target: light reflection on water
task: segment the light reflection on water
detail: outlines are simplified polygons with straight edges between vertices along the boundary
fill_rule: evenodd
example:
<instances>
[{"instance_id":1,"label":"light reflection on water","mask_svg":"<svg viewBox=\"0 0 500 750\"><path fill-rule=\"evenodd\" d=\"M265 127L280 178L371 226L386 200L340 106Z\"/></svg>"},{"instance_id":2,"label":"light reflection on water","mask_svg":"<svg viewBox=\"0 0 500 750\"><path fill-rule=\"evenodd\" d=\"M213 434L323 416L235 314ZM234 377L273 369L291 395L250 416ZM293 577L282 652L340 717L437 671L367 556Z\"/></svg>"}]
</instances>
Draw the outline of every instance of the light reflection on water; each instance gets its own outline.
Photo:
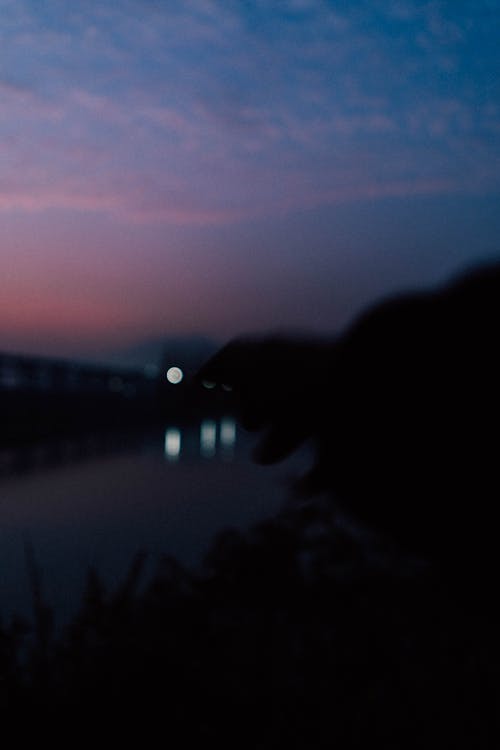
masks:
<instances>
[{"instance_id":1,"label":"light reflection on water","mask_svg":"<svg viewBox=\"0 0 500 750\"><path fill-rule=\"evenodd\" d=\"M200 453L203 458L212 458L216 455L217 432L217 426L215 421L211 420L204 420L201 425L200 430Z\"/></svg>"},{"instance_id":2,"label":"light reflection on water","mask_svg":"<svg viewBox=\"0 0 500 750\"><path fill-rule=\"evenodd\" d=\"M233 460L236 443L236 423L234 419L229 417L224 417L218 422L211 419L203 420L199 428L199 437L198 441L192 440L194 428L186 428L182 429L172 426L167 427L165 432L164 447L166 461L176 462L182 457L188 456L191 458L199 456L205 459L211 459L219 457L226 461Z\"/></svg>"},{"instance_id":3,"label":"light reflection on water","mask_svg":"<svg viewBox=\"0 0 500 750\"><path fill-rule=\"evenodd\" d=\"M222 451L222 455L225 460L230 460L233 458L236 441L236 424L233 418L222 418L220 425L220 442Z\"/></svg>"},{"instance_id":4,"label":"light reflection on water","mask_svg":"<svg viewBox=\"0 0 500 750\"><path fill-rule=\"evenodd\" d=\"M179 429L175 428L167 428L165 435L165 440L164 444L165 448L165 455L168 460L172 461L176 461L179 459L181 451L181 433Z\"/></svg>"},{"instance_id":5,"label":"light reflection on water","mask_svg":"<svg viewBox=\"0 0 500 750\"><path fill-rule=\"evenodd\" d=\"M0 447L0 481L60 468L71 464L91 461L125 453L162 451L165 459L172 463L187 459L220 459L227 462L234 459L238 433L235 419L226 415L218 420L206 419L197 424L172 424L161 430L146 433L114 434L99 433L79 436L73 439L65 438L57 440L43 441L19 447Z\"/></svg>"}]
</instances>

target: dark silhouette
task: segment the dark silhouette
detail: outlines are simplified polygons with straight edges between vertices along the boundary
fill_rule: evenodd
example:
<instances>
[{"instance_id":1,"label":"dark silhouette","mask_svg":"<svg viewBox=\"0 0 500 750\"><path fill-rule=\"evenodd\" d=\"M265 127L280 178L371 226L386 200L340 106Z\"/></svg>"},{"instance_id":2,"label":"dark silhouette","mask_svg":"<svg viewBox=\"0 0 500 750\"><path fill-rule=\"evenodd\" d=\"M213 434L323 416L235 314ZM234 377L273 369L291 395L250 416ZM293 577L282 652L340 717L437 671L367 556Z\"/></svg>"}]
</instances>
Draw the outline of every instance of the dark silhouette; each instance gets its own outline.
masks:
<instances>
[{"instance_id":1,"label":"dark silhouette","mask_svg":"<svg viewBox=\"0 0 500 750\"><path fill-rule=\"evenodd\" d=\"M159 421L158 379L147 375L140 369L118 367L114 368L49 358L4 353L0 351L0 412L2 416L2 429L0 435L0 447L28 446L39 441L51 441L97 432L130 429Z\"/></svg>"},{"instance_id":2,"label":"dark silhouette","mask_svg":"<svg viewBox=\"0 0 500 750\"><path fill-rule=\"evenodd\" d=\"M498 746L498 630L488 618L449 596L445 587L395 565L390 569L372 565L354 539L336 527L329 503L290 508L245 533L227 529L214 541L202 569L194 573L167 557L144 587L139 576L145 557L138 555L119 589L108 592L95 572L90 571L80 611L61 636L54 635L50 613L42 599L42 579L31 550L27 554L34 599L34 638L29 644L27 625L17 621L0 628L0 709L3 732L15 731L18 739L33 731L38 739L104 738L109 732L115 741L164 737L167 746L216 741L217 747L271 750L381 747L410 750L467 747L484 750Z\"/></svg>"},{"instance_id":3,"label":"dark silhouette","mask_svg":"<svg viewBox=\"0 0 500 750\"><path fill-rule=\"evenodd\" d=\"M310 436L316 443L316 462L302 483L303 490L332 490L337 503L362 523L384 533L414 553L448 561L480 556L485 564L496 557L497 531L493 519L499 491L498 454L499 394L500 377L498 351L500 312L500 264L474 271L437 290L405 295L383 302L362 315L344 334L333 340L297 341L275 338L232 341L201 369L200 379L231 385L238 400L244 426L265 431L255 456L265 464L281 460Z\"/></svg>"},{"instance_id":4,"label":"dark silhouette","mask_svg":"<svg viewBox=\"0 0 500 750\"><path fill-rule=\"evenodd\" d=\"M106 591L97 573L90 570L80 612L59 635L43 596L42 576L30 545L25 550L33 596L34 624L0 622L0 706L4 735L15 730L16 741L33 731L40 738L102 740L146 742L161 737L168 746L202 745L257 750L383 747L410 750L465 747L484 750L497 747L500 734L498 623L485 603L496 603L497 531L493 520L498 493L498 365L496 361L500 268L479 271L432 293L401 297L373 308L335 341L246 340L230 344L202 369L199 378L233 387L246 426L266 430L257 458L268 463L284 458L308 437L316 441L316 461L301 489L324 491L316 498L296 503L244 533L229 529L218 535L199 570L191 571L167 557L148 581L140 579L145 557L139 553L118 591ZM402 547L377 558L369 546L336 522L339 505ZM480 606L471 606L471 590L481 590ZM416 565L409 552L428 558L430 565ZM443 562L456 577L453 589Z\"/></svg>"}]
</instances>

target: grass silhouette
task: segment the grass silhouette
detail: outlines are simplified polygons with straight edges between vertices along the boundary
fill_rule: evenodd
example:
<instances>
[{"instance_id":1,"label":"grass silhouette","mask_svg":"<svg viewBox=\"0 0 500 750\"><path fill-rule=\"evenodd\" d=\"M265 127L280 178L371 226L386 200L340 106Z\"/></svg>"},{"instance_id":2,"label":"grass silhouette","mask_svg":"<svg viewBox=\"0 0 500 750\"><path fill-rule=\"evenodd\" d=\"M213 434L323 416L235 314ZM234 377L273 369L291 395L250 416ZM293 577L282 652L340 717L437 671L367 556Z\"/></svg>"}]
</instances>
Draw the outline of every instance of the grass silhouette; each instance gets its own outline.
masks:
<instances>
[{"instance_id":1,"label":"grass silhouette","mask_svg":"<svg viewBox=\"0 0 500 750\"><path fill-rule=\"evenodd\" d=\"M219 747L260 748L362 748L377 742L386 748L493 747L498 739L498 638L489 602L474 596L469 584L451 583L436 567L414 565L394 552L365 545L337 525L331 503L320 500L286 507L281 513L244 533L229 529L217 535L200 570L189 570L166 556L148 581L141 578L145 555L137 555L118 590L106 591L96 571L89 571L79 612L59 635L54 632L49 608L42 601L39 572L31 550L27 550L34 600L34 622L28 625L17 619L0 627L0 701L4 731L11 725L19 738L25 730L68 731L67 739L107 732L114 738L143 738L160 730L167 746L180 747L189 742L216 742Z\"/></svg>"}]
</instances>

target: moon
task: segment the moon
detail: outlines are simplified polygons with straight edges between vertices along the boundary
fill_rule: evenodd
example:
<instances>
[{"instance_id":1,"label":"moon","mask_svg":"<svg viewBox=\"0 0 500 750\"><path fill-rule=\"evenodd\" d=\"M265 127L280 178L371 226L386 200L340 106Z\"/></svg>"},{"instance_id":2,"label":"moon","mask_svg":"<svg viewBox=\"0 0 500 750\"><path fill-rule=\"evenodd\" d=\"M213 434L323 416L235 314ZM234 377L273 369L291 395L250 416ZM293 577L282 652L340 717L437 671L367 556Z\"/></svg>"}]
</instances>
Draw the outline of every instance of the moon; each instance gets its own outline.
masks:
<instances>
[{"instance_id":1,"label":"moon","mask_svg":"<svg viewBox=\"0 0 500 750\"><path fill-rule=\"evenodd\" d=\"M174 367L170 367L167 371L166 375L168 382L175 385L180 383L184 376L183 371L179 367L175 366Z\"/></svg>"}]
</instances>

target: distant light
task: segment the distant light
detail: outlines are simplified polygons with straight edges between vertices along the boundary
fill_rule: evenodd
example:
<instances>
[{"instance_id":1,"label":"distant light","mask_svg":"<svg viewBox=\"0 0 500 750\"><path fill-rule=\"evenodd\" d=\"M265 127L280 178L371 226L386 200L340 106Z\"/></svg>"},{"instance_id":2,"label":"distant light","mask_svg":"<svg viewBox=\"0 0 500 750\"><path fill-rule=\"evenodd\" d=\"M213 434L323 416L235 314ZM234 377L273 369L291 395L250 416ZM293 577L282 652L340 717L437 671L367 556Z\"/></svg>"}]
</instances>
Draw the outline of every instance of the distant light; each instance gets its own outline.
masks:
<instances>
[{"instance_id":1,"label":"distant light","mask_svg":"<svg viewBox=\"0 0 500 750\"><path fill-rule=\"evenodd\" d=\"M215 388L216 384L216 383L211 381L205 380L204 381L203 379L202 384L206 389L211 389Z\"/></svg>"},{"instance_id":2,"label":"distant light","mask_svg":"<svg viewBox=\"0 0 500 750\"><path fill-rule=\"evenodd\" d=\"M233 390L232 385L223 383L222 385L222 389L227 392L231 392Z\"/></svg>"},{"instance_id":3,"label":"distant light","mask_svg":"<svg viewBox=\"0 0 500 750\"><path fill-rule=\"evenodd\" d=\"M174 384L179 384L182 380L184 376L182 371L179 367L173 366L175 367L170 367L167 371L166 376L169 383Z\"/></svg>"},{"instance_id":4,"label":"distant light","mask_svg":"<svg viewBox=\"0 0 500 750\"><path fill-rule=\"evenodd\" d=\"M214 456L216 451L217 430L215 421L211 420L204 420L201 425L200 432L200 451L202 456L206 458L210 458Z\"/></svg>"},{"instance_id":5,"label":"distant light","mask_svg":"<svg viewBox=\"0 0 500 750\"><path fill-rule=\"evenodd\" d=\"M181 450L181 432L176 428L170 428L166 430L164 447L165 451L165 455L168 460L173 461L177 460L179 458Z\"/></svg>"}]
</instances>

